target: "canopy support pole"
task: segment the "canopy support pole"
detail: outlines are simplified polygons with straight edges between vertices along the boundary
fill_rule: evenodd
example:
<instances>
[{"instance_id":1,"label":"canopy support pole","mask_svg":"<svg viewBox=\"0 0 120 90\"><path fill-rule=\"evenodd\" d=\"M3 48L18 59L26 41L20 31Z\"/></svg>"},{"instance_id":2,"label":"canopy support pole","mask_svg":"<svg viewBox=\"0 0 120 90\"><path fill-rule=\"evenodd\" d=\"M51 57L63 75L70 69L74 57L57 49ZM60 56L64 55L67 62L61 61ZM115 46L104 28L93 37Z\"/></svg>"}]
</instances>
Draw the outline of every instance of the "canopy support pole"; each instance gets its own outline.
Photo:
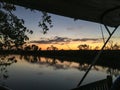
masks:
<instances>
[{"instance_id":1,"label":"canopy support pole","mask_svg":"<svg viewBox=\"0 0 120 90\"><path fill-rule=\"evenodd\" d=\"M105 40L103 32L102 25L100 23L100 27L102 35L103 43L105 43Z\"/></svg>"},{"instance_id":2,"label":"canopy support pole","mask_svg":"<svg viewBox=\"0 0 120 90\"><path fill-rule=\"evenodd\" d=\"M77 87L79 87L82 83L89 72L94 64L97 62L104 49L106 45L109 41L112 36L116 30L117 30L118 26L114 28L114 29L111 33L110 31L106 25L104 25L109 34L109 36L105 42L101 49L96 56L93 61L84 75L78 84Z\"/></svg>"}]
</instances>

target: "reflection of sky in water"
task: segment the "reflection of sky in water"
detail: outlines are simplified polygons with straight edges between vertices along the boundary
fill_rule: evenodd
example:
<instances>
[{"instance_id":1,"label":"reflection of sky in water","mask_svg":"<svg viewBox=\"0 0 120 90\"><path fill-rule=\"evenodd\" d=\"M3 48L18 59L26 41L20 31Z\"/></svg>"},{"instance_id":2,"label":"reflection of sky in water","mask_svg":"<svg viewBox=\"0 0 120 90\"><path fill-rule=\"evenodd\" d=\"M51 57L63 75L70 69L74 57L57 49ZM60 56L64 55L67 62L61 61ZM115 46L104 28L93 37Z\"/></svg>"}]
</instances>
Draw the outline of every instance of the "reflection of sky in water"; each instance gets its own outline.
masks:
<instances>
[{"instance_id":1,"label":"reflection of sky in water","mask_svg":"<svg viewBox=\"0 0 120 90\"><path fill-rule=\"evenodd\" d=\"M73 62L64 61L62 62L56 59L54 63L52 59L43 58L39 58L36 62L32 63L31 64L32 58L31 56L31 61L29 57L29 61L24 59L25 58L19 59L17 55L17 58L18 62L11 65L12 66L7 67L8 72L9 76L10 77L6 80L5 81L6 85L7 85L14 90L69 90L75 87L81 79L81 78L85 72L84 70L80 69L80 64ZM83 83L84 84L96 81L101 79L106 78L107 73L103 70L102 69L101 67L96 67L102 70L98 71L95 70L98 70L93 68ZM83 65L86 66L88 65ZM83 68L85 68L84 66ZM83 71L80 71L81 70Z\"/></svg>"}]
</instances>

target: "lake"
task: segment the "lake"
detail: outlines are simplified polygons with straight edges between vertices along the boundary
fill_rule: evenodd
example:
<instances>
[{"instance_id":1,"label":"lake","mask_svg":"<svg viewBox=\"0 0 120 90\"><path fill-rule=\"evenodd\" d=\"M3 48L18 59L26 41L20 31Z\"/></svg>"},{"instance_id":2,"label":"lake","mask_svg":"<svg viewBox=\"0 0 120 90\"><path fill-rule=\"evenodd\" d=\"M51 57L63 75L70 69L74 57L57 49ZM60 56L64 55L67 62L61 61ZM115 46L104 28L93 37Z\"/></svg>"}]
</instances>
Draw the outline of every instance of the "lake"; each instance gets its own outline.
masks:
<instances>
[{"instance_id":1,"label":"lake","mask_svg":"<svg viewBox=\"0 0 120 90\"><path fill-rule=\"evenodd\" d=\"M85 63L75 62L76 60L71 61L67 60L63 60L55 59L44 57L29 56L13 55L0 55L0 85L6 86L13 90L69 90L75 88L79 82L89 66L89 64ZM107 75L112 75L115 79L120 73L119 69L114 69L107 67L100 66L98 65L94 65L91 70L87 76L82 84L82 85L106 78Z\"/></svg>"}]
</instances>

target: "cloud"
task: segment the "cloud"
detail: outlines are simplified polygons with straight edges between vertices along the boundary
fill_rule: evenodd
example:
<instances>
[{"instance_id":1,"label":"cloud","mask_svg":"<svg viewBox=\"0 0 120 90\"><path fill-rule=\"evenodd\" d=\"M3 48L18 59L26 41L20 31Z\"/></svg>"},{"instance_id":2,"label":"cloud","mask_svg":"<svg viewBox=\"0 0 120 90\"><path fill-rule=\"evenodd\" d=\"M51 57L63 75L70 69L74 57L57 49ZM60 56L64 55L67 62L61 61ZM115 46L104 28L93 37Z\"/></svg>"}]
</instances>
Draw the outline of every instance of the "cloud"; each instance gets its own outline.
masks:
<instances>
[{"instance_id":1,"label":"cloud","mask_svg":"<svg viewBox=\"0 0 120 90\"><path fill-rule=\"evenodd\" d=\"M72 27L68 27L67 30L74 30L76 29Z\"/></svg>"},{"instance_id":2,"label":"cloud","mask_svg":"<svg viewBox=\"0 0 120 90\"><path fill-rule=\"evenodd\" d=\"M66 28L66 30L72 31L76 30L80 30L84 28L82 25L78 27L71 27L71 26Z\"/></svg>"},{"instance_id":3,"label":"cloud","mask_svg":"<svg viewBox=\"0 0 120 90\"><path fill-rule=\"evenodd\" d=\"M40 41L31 41L29 42L34 43L45 44L50 44L50 41L42 40L38 40Z\"/></svg>"},{"instance_id":4,"label":"cloud","mask_svg":"<svg viewBox=\"0 0 120 90\"><path fill-rule=\"evenodd\" d=\"M72 40L69 38L65 37L61 37L55 36L53 40L53 41L58 42L70 42Z\"/></svg>"},{"instance_id":5,"label":"cloud","mask_svg":"<svg viewBox=\"0 0 120 90\"><path fill-rule=\"evenodd\" d=\"M81 42L90 41L97 41L101 39L97 38L83 38L81 39L73 39L73 41L83 41Z\"/></svg>"},{"instance_id":6,"label":"cloud","mask_svg":"<svg viewBox=\"0 0 120 90\"><path fill-rule=\"evenodd\" d=\"M66 37L61 37L55 36L55 37L51 39L47 39L47 38L42 40L36 41L31 41L31 43L35 43L44 44L57 44L62 43L60 44L68 43L72 40L71 39Z\"/></svg>"},{"instance_id":7,"label":"cloud","mask_svg":"<svg viewBox=\"0 0 120 90\"><path fill-rule=\"evenodd\" d=\"M99 38L84 38L80 39L78 38L74 39L66 37L62 37L56 36L55 37L50 39L46 38L45 40L45 38L41 38L41 40L35 41L31 41L31 43L35 43L44 44L58 44L62 45L67 44L73 41L76 42L77 41L82 42L91 41L96 42L94 41L99 41L101 39Z\"/></svg>"}]
</instances>

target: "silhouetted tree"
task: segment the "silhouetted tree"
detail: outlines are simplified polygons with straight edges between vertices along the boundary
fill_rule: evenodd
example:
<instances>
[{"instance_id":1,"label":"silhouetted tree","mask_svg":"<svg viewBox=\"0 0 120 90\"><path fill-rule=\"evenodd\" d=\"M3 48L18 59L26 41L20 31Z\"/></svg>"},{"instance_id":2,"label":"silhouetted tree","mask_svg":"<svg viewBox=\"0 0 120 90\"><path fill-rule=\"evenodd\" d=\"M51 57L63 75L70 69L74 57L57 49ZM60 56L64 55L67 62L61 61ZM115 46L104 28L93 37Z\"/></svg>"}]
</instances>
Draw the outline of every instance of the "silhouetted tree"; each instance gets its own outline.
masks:
<instances>
[{"instance_id":1,"label":"silhouetted tree","mask_svg":"<svg viewBox=\"0 0 120 90\"><path fill-rule=\"evenodd\" d=\"M119 46L116 42L116 44L114 44L112 49L115 50L119 50L120 48L120 44Z\"/></svg>"},{"instance_id":2,"label":"silhouetted tree","mask_svg":"<svg viewBox=\"0 0 120 90\"><path fill-rule=\"evenodd\" d=\"M49 47L47 47L47 50L51 50L51 48Z\"/></svg>"},{"instance_id":3,"label":"silhouetted tree","mask_svg":"<svg viewBox=\"0 0 120 90\"><path fill-rule=\"evenodd\" d=\"M32 45L31 47L32 51L38 51L39 49L37 45Z\"/></svg>"},{"instance_id":4,"label":"silhouetted tree","mask_svg":"<svg viewBox=\"0 0 120 90\"><path fill-rule=\"evenodd\" d=\"M37 51L42 49L40 48L36 45L32 44L34 45L28 45L24 46L24 50L27 51Z\"/></svg>"},{"instance_id":5,"label":"silhouetted tree","mask_svg":"<svg viewBox=\"0 0 120 90\"><path fill-rule=\"evenodd\" d=\"M94 50L99 50L100 48L101 47L97 46L92 49Z\"/></svg>"},{"instance_id":6,"label":"silhouetted tree","mask_svg":"<svg viewBox=\"0 0 120 90\"><path fill-rule=\"evenodd\" d=\"M120 45L117 45L119 44L112 42L114 41L109 41L109 42L105 49L108 50L119 50L120 49Z\"/></svg>"},{"instance_id":7,"label":"silhouetted tree","mask_svg":"<svg viewBox=\"0 0 120 90\"><path fill-rule=\"evenodd\" d=\"M40 51L43 49L40 47L39 50Z\"/></svg>"},{"instance_id":8,"label":"silhouetted tree","mask_svg":"<svg viewBox=\"0 0 120 90\"><path fill-rule=\"evenodd\" d=\"M58 48L52 45L49 47L47 47L47 50L58 50Z\"/></svg>"},{"instance_id":9,"label":"silhouetted tree","mask_svg":"<svg viewBox=\"0 0 120 90\"><path fill-rule=\"evenodd\" d=\"M30 51L31 50L31 46L29 45L28 45L24 47L25 52L26 51Z\"/></svg>"},{"instance_id":10,"label":"silhouetted tree","mask_svg":"<svg viewBox=\"0 0 120 90\"><path fill-rule=\"evenodd\" d=\"M82 45L78 45L78 49L81 50L90 50L90 46L86 44L80 44Z\"/></svg>"},{"instance_id":11,"label":"silhouetted tree","mask_svg":"<svg viewBox=\"0 0 120 90\"><path fill-rule=\"evenodd\" d=\"M58 50L58 48L52 45L51 44L51 49L54 50Z\"/></svg>"},{"instance_id":12,"label":"silhouetted tree","mask_svg":"<svg viewBox=\"0 0 120 90\"><path fill-rule=\"evenodd\" d=\"M26 41L30 39L28 37L27 35L28 33L31 34L33 33L33 31L28 29L24 24L26 22L22 19L19 19L15 14L14 16L13 11L17 10L16 9L15 5L3 2L4 1L0 1L0 44L1 42L0 48L3 48L3 45L5 49L9 49L12 47L10 46L15 47L17 48L15 49L17 49L21 48L23 44L25 44ZM52 23L51 16L50 16L45 12L41 12L43 13L42 18L42 19L39 23L39 25L43 30L44 35L49 29L51 26L52 28Z\"/></svg>"},{"instance_id":13,"label":"silhouetted tree","mask_svg":"<svg viewBox=\"0 0 120 90\"><path fill-rule=\"evenodd\" d=\"M95 50L99 50L100 48L101 47L97 46L93 49Z\"/></svg>"},{"instance_id":14,"label":"silhouetted tree","mask_svg":"<svg viewBox=\"0 0 120 90\"><path fill-rule=\"evenodd\" d=\"M110 50L114 50L113 49L114 44L112 40L111 39L108 43L108 47Z\"/></svg>"},{"instance_id":15,"label":"silhouetted tree","mask_svg":"<svg viewBox=\"0 0 120 90\"><path fill-rule=\"evenodd\" d=\"M12 13L12 12L16 10L15 6L12 4L8 4L3 2L1 3L0 4L1 8L0 6L0 40L1 38L0 42L4 45L5 48L10 49L11 45L12 46L18 47L24 44L25 42L25 41L29 40L28 35L27 37L26 32L29 33L31 33L31 30L27 29L24 25L24 20L22 19L20 19Z\"/></svg>"}]
</instances>

